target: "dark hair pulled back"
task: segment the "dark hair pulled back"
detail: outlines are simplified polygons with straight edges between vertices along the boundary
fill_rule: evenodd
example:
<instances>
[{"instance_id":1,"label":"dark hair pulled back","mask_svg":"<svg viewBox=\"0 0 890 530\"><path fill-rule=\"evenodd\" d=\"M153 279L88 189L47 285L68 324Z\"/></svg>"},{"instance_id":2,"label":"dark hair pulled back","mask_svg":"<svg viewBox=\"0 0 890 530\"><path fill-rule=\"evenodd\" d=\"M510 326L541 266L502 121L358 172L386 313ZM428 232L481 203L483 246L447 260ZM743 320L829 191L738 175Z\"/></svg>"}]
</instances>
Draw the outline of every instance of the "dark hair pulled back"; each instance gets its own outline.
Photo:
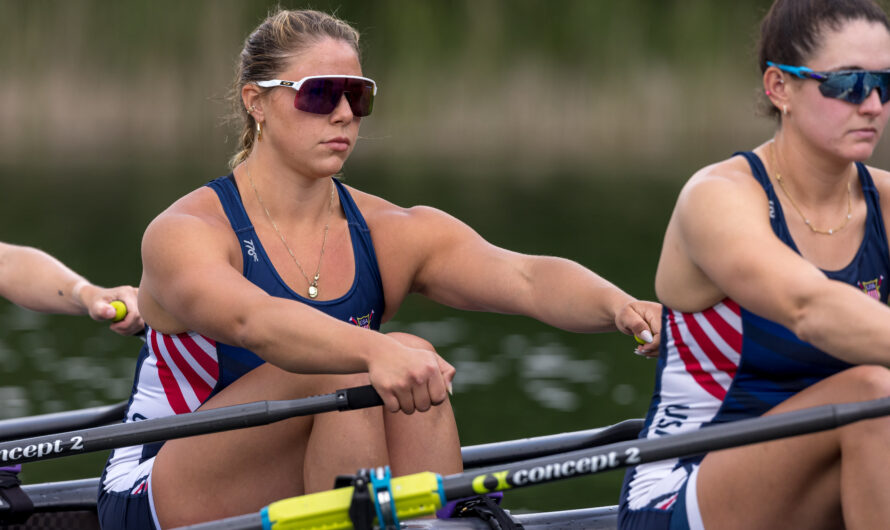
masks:
<instances>
[{"instance_id":1,"label":"dark hair pulled back","mask_svg":"<svg viewBox=\"0 0 890 530\"><path fill-rule=\"evenodd\" d=\"M761 23L758 50L759 66L762 74L767 68L767 61L795 66L804 65L821 44L825 29L837 30L846 22L854 20L863 20L883 24L890 32L890 23L882 7L875 0L776 0L767 13ZM778 117L780 112L767 101L767 112Z\"/></svg>"}]
</instances>

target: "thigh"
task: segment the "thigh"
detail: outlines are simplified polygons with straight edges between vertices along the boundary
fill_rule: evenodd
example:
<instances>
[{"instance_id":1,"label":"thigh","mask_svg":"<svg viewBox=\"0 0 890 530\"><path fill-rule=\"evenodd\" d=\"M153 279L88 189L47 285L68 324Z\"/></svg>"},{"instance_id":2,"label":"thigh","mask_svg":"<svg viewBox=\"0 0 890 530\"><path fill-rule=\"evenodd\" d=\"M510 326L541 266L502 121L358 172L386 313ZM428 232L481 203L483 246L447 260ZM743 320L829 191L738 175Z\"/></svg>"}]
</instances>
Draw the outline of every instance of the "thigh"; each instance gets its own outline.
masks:
<instances>
[{"instance_id":1,"label":"thigh","mask_svg":"<svg viewBox=\"0 0 890 530\"><path fill-rule=\"evenodd\" d=\"M426 471L431 471L444 475L454 474L463 471L460 442L453 411L449 399L423 412L416 412L412 414L394 413L384 410L382 412L385 426L387 446L389 451L393 475L397 476Z\"/></svg>"},{"instance_id":2,"label":"thigh","mask_svg":"<svg viewBox=\"0 0 890 530\"><path fill-rule=\"evenodd\" d=\"M353 474L360 469L389 465L389 461L383 424L383 416L384 412L382 407L374 407L365 409L315 416L311 434L308 440L305 454L304 475L305 494L331 489L337 475L346 474ZM343 387L351 387L369 384L368 373L350 375L343 383Z\"/></svg>"},{"instance_id":3,"label":"thigh","mask_svg":"<svg viewBox=\"0 0 890 530\"><path fill-rule=\"evenodd\" d=\"M152 472L152 496L159 521L164 528L252 512L275 500L304 493L304 459L309 438L313 428L313 417L298 417L262 426L167 441L158 453ZM292 374L269 364L263 364L245 375L201 406L202 410L262 400L291 399L331 392L346 385L349 376Z\"/></svg>"},{"instance_id":4,"label":"thigh","mask_svg":"<svg viewBox=\"0 0 890 530\"><path fill-rule=\"evenodd\" d=\"M880 419L856 423L848 427L710 453L702 460L696 494L704 523L707 529L760 528L837 528L843 526L841 496L841 444L846 430L857 436L874 426L874 422L887 422ZM885 396L890 385L889 373L885 368L861 366L849 369L826 379L800 392L767 413L772 414L833 403L861 401Z\"/></svg>"},{"instance_id":5,"label":"thigh","mask_svg":"<svg viewBox=\"0 0 890 530\"><path fill-rule=\"evenodd\" d=\"M389 465L394 476L430 471L446 475L463 471L458 433L453 411L449 400L424 412L409 414L389 412L380 407L336 414L316 415L307 449L304 475L306 493L330 489L337 474L354 474L358 469ZM361 374L349 386L368 384L367 374Z\"/></svg>"}]
</instances>

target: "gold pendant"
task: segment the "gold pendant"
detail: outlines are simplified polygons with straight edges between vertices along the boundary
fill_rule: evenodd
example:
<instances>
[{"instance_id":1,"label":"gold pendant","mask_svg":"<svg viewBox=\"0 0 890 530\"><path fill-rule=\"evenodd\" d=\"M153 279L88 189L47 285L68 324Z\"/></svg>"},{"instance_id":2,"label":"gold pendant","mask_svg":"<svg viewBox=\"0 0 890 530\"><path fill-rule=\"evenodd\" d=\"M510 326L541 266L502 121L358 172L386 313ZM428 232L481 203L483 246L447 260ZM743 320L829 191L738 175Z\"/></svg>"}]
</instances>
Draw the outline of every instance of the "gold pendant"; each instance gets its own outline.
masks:
<instances>
[{"instance_id":1,"label":"gold pendant","mask_svg":"<svg viewBox=\"0 0 890 530\"><path fill-rule=\"evenodd\" d=\"M318 290L316 286L311 284L308 288L308 294L311 299L315 299L318 295Z\"/></svg>"}]
</instances>

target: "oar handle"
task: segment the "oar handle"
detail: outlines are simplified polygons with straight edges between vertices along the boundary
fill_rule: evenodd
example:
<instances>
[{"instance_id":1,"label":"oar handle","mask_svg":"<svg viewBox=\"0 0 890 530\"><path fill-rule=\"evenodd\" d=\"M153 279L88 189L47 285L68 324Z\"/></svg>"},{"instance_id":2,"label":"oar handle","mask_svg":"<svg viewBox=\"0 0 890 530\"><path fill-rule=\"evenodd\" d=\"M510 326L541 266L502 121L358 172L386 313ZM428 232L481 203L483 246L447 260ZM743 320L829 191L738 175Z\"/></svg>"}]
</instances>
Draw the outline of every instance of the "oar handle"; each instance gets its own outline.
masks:
<instances>
[{"instance_id":1,"label":"oar handle","mask_svg":"<svg viewBox=\"0 0 890 530\"><path fill-rule=\"evenodd\" d=\"M149 443L228 430L264 425L289 418L337 411L361 409L381 405L383 401L370 385L339 390L333 393L291 400L275 401L262 401L126 423L122 423L10 441L0 442L0 466L24 463L82 453Z\"/></svg>"},{"instance_id":2,"label":"oar handle","mask_svg":"<svg viewBox=\"0 0 890 530\"><path fill-rule=\"evenodd\" d=\"M370 385L361 386L338 390L337 393L338 403L341 399L344 405L337 410L352 410L366 408L383 405L383 401L375 389Z\"/></svg>"}]
</instances>

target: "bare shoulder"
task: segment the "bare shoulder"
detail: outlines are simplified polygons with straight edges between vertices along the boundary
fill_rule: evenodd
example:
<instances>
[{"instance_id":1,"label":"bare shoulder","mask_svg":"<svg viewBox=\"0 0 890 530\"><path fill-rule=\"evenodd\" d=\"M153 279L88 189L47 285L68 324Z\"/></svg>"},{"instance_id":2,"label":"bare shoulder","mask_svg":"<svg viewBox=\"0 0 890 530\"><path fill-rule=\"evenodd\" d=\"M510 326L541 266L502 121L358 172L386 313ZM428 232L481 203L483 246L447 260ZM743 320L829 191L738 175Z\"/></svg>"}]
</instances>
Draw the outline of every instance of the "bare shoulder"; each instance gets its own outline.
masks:
<instances>
[{"instance_id":1,"label":"bare shoulder","mask_svg":"<svg viewBox=\"0 0 890 530\"><path fill-rule=\"evenodd\" d=\"M726 203L743 204L749 201L767 207L766 195L757 180L753 178L748 162L742 157L736 156L705 167L696 172L686 183L680 193L677 203L678 212L708 205L712 206Z\"/></svg>"},{"instance_id":2,"label":"bare shoulder","mask_svg":"<svg viewBox=\"0 0 890 530\"><path fill-rule=\"evenodd\" d=\"M156 246L175 248L177 243L191 245L197 240L202 240L202 246L227 239L231 239L231 227L215 193L210 188L202 187L180 198L151 221L146 230L143 239L143 251Z\"/></svg>"},{"instance_id":3,"label":"bare shoulder","mask_svg":"<svg viewBox=\"0 0 890 530\"><path fill-rule=\"evenodd\" d=\"M375 237L396 234L402 237L409 237L413 235L432 235L431 231L439 229L457 228L465 225L452 216L441 210L430 206L418 205L407 207L400 206L378 196L366 193L349 186L349 191Z\"/></svg>"},{"instance_id":4,"label":"bare shoulder","mask_svg":"<svg viewBox=\"0 0 890 530\"><path fill-rule=\"evenodd\" d=\"M879 168L868 166L867 168L869 172L881 198L882 206L890 204L890 172Z\"/></svg>"}]
</instances>

